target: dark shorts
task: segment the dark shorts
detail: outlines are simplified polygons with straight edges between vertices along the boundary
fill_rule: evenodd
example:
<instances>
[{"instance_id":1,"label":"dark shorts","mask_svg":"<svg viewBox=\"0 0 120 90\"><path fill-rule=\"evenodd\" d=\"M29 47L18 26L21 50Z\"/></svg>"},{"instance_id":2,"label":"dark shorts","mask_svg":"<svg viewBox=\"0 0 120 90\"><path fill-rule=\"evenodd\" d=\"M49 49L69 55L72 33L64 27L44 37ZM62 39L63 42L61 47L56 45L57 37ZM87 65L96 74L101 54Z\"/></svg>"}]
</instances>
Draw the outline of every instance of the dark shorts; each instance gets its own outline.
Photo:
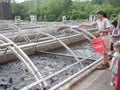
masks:
<instances>
[{"instance_id":1,"label":"dark shorts","mask_svg":"<svg viewBox=\"0 0 120 90\"><path fill-rule=\"evenodd\" d=\"M111 42L110 47L111 52L113 49L114 51L113 45L115 44Z\"/></svg>"}]
</instances>

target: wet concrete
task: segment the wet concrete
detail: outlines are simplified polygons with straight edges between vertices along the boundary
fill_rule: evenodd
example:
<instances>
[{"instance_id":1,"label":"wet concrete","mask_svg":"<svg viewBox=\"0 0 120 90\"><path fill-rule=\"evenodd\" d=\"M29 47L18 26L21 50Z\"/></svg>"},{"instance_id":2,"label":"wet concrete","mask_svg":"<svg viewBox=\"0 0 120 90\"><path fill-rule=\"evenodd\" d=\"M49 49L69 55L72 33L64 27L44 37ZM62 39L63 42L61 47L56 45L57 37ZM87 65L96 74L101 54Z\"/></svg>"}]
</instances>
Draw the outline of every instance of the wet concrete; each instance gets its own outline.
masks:
<instances>
[{"instance_id":1,"label":"wet concrete","mask_svg":"<svg viewBox=\"0 0 120 90\"><path fill-rule=\"evenodd\" d=\"M85 80L80 81L74 85L71 89L72 90L115 90L113 89L115 88L110 86L111 75L112 73L110 71L106 70L95 70L94 72L89 75L89 76L84 79Z\"/></svg>"},{"instance_id":2,"label":"wet concrete","mask_svg":"<svg viewBox=\"0 0 120 90\"><path fill-rule=\"evenodd\" d=\"M0 90L18 90L23 87L30 84L30 83L34 82L34 78L33 77L29 72L25 66L18 60L4 64L1 64L0 67ZM73 64L75 62L74 58L68 57L66 57L55 55L54 56L49 54L37 53L36 55L30 56L30 58L41 73L43 77L46 77L52 74L57 71L62 69L67 66ZM80 65L78 64L64 72L48 80L47 81L48 85L49 83L49 88L57 84L74 74L81 70ZM71 45L70 44L70 48L76 53L76 55L83 57L87 57L86 56L92 55L93 51L91 46L89 42L79 42L79 43ZM51 50L54 52L65 53L69 54L67 50L66 52L64 48L58 48L60 49ZM93 62L95 61L93 60L87 60L83 62L82 62L84 66L87 66ZM29 90L34 90L38 88L36 87L35 87ZM98 58L101 56L99 55L95 56Z\"/></svg>"}]
</instances>

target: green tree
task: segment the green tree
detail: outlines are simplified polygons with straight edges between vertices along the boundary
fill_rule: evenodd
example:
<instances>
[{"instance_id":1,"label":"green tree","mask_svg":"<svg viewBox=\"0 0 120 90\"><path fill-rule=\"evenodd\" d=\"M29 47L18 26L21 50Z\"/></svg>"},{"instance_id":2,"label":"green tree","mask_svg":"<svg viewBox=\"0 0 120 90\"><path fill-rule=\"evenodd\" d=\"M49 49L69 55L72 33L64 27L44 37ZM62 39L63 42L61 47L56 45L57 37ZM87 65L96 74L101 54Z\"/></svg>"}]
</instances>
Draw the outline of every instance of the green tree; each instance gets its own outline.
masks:
<instances>
[{"instance_id":1,"label":"green tree","mask_svg":"<svg viewBox=\"0 0 120 90\"><path fill-rule=\"evenodd\" d=\"M111 3L110 4L114 7L119 7L120 5L120 0L109 0L107 1Z\"/></svg>"},{"instance_id":2,"label":"green tree","mask_svg":"<svg viewBox=\"0 0 120 90\"><path fill-rule=\"evenodd\" d=\"M92 0L91 3L94 4L102 5L102 0Z\"/></svg>"},{"instance_id":3,"label":"green tree","mask_svg":"<svg viewBox=\"0 0 120 90\"><path fill-rule=\"evenodd\" d=\"M19 4L17 3L13 3L12 6L12 14L13 18L16 16L21 16L22 19L25 19L25 17L27 14L27 8L23 3Z\"/></svg>"}]
</instances>

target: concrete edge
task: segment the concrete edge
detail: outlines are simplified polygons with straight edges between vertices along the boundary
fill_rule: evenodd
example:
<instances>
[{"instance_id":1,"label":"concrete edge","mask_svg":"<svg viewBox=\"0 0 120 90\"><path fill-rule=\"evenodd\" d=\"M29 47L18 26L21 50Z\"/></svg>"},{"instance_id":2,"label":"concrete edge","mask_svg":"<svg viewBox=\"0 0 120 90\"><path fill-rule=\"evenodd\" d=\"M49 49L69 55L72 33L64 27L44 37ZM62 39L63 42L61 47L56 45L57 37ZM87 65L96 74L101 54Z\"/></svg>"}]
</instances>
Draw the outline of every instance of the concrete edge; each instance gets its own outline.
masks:
<instances>
[{"instance_id":1,"label":"concrete edge","mask_svg":"<svg viewBox=\"0 0 120 90\"><path fill-rule=\"evenodd\" d=\"M96 67L101 63L101 59L98 63L86 70L74 78L68 82L66 83L62 86L56 89L57 90L71 90L72 85L73 86L84 79L95 70L96 70Z\"/></svg>"}]
</instances>

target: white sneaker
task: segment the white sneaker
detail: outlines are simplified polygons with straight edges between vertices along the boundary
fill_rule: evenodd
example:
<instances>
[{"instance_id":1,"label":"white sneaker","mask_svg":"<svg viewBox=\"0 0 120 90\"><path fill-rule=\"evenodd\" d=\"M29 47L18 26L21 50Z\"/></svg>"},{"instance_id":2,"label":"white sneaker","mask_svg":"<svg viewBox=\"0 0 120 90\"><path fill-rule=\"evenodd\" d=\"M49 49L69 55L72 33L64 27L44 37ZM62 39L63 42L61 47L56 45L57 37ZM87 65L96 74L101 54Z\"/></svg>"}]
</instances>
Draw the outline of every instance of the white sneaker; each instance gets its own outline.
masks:
<instances>
[{"instance_id":1,"label":"white sneaker","mask_svg":"<svg viewBox=\"0 0 120 90\"><path fill-rule=\"evenodd\" d=\"M115 83L114 82L110 82L110 85L111 87L115 87Z\"/></svg>"}]
</instances>

